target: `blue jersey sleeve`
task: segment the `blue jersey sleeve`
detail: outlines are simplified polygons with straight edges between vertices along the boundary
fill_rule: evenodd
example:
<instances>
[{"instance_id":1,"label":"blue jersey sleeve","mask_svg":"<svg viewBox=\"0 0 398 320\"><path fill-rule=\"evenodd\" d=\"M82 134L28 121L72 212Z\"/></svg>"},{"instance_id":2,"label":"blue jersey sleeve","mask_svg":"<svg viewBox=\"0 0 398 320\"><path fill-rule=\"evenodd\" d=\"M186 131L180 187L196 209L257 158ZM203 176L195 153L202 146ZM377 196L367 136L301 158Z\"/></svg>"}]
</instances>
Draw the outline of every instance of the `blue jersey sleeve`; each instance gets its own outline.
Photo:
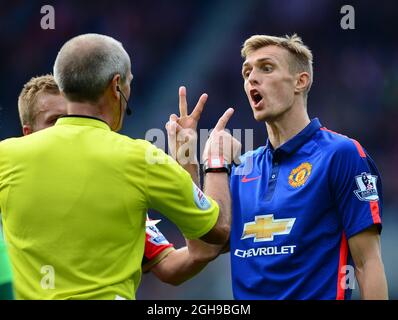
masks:
<instances>
[{"instance_id":1,"label":"blue jersey sleeve","mask_svg":"<svg viewBox=\"0 0 398 320\"><path fill-rule=\"evenodd\" d=\"M347 238L347 239L373 225L377 225L380 233L381 229L382 193L381 177L374 162L358 142L354 140L347 139L346 141L339 143L339 146L333 155L331 166L330 186Z\"/></svg>"}]
</instances>

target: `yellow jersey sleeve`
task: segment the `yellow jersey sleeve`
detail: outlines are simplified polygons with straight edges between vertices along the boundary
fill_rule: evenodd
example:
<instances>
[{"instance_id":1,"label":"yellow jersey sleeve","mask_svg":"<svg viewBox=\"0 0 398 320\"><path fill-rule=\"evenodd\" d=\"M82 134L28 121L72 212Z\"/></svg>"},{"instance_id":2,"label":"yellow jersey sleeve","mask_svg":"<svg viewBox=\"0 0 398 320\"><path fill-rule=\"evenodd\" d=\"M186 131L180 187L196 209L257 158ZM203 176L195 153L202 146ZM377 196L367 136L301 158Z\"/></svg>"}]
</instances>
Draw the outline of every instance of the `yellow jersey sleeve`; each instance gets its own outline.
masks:
<instances>
[{"instance_id":1,"label":"yellow jersey sleeve","mask_svg":"<svg viewBox=\"0 0 398 320\"><path fill-rule=\"evenodd\" d=\"M174 222L187 239L196 239L201 237L210 231L216 223L218 218L219 210L218 204L212 199L204 194L199 187L194 184L188 172L181 167L176 161L159 149L151 144L146 151L146 161L147 165L146 176L146 182L149 208L155 209Z\"/></svg>"}]
</instances>

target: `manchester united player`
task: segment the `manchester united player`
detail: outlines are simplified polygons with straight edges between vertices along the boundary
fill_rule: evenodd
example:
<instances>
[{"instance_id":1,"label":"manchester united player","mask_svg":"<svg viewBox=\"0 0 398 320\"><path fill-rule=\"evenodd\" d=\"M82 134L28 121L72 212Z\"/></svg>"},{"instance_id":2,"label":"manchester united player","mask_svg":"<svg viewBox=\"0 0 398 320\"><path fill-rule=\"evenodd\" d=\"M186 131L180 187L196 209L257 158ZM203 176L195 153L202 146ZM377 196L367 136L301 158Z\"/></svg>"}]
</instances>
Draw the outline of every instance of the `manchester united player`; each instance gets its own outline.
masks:
<instances>
[{"instance_id":1,"label":"manchester united player","mask_svg":"<svg viewBox=\"0 0 398 320\"><path fill-rule=\"evenodd\" d=\"M267 144L242 156L240 165L232 169L231 180L231 190L233 202L232 223L230 242L233 291L236 299L349 299L353 285L354 270L360 289L362 299L388 299L387 284L381 254L380 242L382 199L382 187L379 173L374 162L365 150L357 141L331 131L322 126L317 118L310 120L307 110L307 98L313 80L312 53L297 35L282 37L255 35L246 40L242 50L243 64L242 71L244 86L255 120L264 123L268 133ZM172 115L168 127L189 128L182 120L183 116Z\"/></svg>"}]
</instances>

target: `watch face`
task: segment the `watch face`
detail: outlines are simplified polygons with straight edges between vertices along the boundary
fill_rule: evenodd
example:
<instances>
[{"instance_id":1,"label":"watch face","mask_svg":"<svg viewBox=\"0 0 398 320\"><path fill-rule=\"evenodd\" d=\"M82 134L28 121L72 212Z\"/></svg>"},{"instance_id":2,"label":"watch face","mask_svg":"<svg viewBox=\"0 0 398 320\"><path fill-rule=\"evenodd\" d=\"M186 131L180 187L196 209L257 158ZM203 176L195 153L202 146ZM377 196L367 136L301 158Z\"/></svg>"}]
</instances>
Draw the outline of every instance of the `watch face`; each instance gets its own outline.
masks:
<instances>
[{"instance_id":1,"label":"watch face","mask_svg":"<svg viewBox=\"0 0 398 320\"><path fill-rule=\"evenodd\" d=\"M209 159L208 160L208 166L212 168L220 168L224 166L225 164L224 159L222 158L211 158Z\"/></svg>"}]
</instances>

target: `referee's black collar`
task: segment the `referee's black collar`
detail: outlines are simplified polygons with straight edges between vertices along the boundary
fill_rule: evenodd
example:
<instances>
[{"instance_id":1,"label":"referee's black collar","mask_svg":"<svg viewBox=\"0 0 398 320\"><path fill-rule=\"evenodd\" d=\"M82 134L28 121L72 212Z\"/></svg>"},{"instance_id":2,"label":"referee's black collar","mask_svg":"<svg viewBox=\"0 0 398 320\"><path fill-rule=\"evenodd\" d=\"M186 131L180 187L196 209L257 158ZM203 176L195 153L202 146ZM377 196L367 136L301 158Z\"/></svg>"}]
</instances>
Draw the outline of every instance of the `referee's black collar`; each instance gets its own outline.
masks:
<instances>
[{"instance_id":1,"label":"referee's black collar","mask_svg":"<svg viewBox=\"0 0 398 320\"><path fill-rule=\"evenodd\" d=\"M95 120L91 122L97 125L93 125L99 127L106 129L111 130L109 125L108 124L108 123L101 119L96 117L84 115L72 114L74 115L64 115L58 118L56 125L66 123L70 119L71 124L79 124L79 119L80 119L82 123L81 124L83 124L87 125L87 121L85 122L84 123L85 119L91 120Z\"/></svg>"},{"instance_id":2,"label":"referee's black collar","mask_svg":"<svg viewBox=\"0 0 398 320\"><path fill-rule=\"evenodd\" d=\"M65 115L58 117L61 118L86 118L90 119L97 120L101 121L108 125L105 121L99 118L91 116L83 115L74 114L72 115Z\"/></svg>"},{"instance_id":3,"label":"referee's black collar","mask_svg":"<svg viewBox=\"0 0 398 320\"><path fill-rule=\"evenodd\" d=\"M318 118L314 118L305 128L296 135L286 142L281 146L275 150L268 139L267 140L266 146L264 150L268 150L268 149L273 151L280 150L279 152L282 152L288 154L292 154L297 150L313 136L315 132L319 130L322 126Z\"/></svg>"}]
</instances>

